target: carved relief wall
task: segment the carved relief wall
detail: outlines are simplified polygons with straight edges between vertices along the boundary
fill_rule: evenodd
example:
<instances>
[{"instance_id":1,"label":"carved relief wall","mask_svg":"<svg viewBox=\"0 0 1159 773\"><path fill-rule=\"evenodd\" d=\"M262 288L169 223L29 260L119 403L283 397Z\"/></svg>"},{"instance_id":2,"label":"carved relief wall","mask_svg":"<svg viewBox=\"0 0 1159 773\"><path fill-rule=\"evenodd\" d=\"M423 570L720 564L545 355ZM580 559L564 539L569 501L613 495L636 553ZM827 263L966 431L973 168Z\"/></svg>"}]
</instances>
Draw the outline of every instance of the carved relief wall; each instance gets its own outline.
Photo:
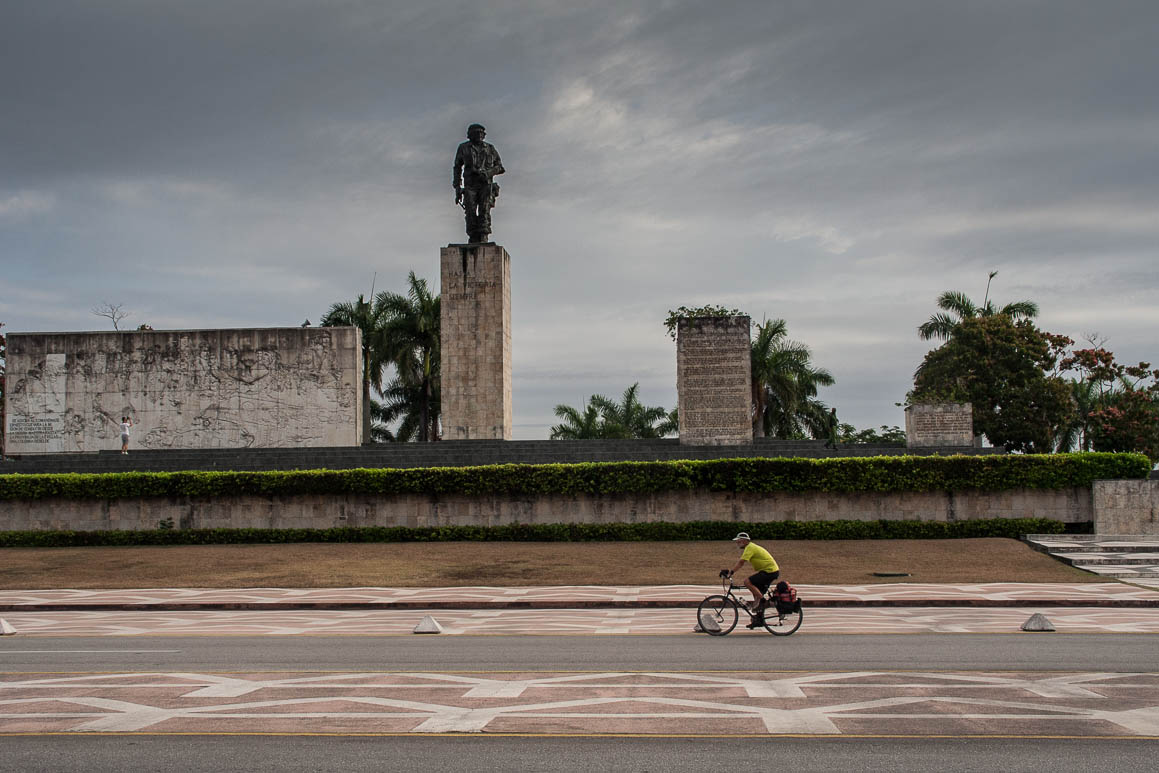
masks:
<instances>
[{"instance_id":1,"label":"carved relief wall","mask_svg":"<svg viewBox=\"0 0 1159 773\"><path fill-rule=\"evenodd\" d=\"M6 454L88 452L120 448L120 416L133 417L131 448L206 448L351 446L361 443L361 339L357 328L274 328L213 330L8 334L6 409Z\"/></svg>"}]
</instances>

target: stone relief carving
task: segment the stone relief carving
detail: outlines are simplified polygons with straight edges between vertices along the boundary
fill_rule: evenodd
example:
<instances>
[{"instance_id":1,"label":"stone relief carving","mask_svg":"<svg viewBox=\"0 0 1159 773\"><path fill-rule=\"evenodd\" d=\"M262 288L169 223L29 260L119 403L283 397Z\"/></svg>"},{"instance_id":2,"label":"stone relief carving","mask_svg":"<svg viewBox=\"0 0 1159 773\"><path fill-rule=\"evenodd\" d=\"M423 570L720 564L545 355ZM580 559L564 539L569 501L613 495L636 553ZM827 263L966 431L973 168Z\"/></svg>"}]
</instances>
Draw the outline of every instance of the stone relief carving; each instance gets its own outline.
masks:
<instances>
[{"instance_id":1,"label":"stone relief carving","mask_svg":"<svg viewBox=\"0 0 1159 773\"><path fill-rule=\"evenodd\" d=\"M359 366L357 330L330 328L308 330L302 329L21 335L9 336L10 392L8 403L8 453L88 451L119 447L120 415L131 415L134 422L132 448L208 448L357 445Z\"/></svg>"}]
</instances>

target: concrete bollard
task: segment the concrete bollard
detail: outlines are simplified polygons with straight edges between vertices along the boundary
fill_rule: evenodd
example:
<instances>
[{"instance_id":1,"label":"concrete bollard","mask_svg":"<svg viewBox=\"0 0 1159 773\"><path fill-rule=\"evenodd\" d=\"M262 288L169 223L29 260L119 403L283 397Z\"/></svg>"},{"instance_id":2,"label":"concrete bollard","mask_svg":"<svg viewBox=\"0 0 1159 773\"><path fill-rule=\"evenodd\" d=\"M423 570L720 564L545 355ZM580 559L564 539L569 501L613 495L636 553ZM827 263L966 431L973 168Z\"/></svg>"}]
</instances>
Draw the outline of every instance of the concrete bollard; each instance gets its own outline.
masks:
<instances>
[{"instance_id":1,"label":"concrete bollard","mask_svg":"<svg viewBox=\"0 0 1159 773\"><path fill-rule=\"evenodd\" d=\"M416 634L437 634L443 631L442 627L433 617L428 615L422 619L412 632Z\"/></svg>"},{"instance_id":2,"label":"concrete bollard","mask_svg":"<svg viewBox=\"0 0 1159 773\"><path fill-rule=\"evenodd\" d=\"M1034 613L1021 627L1021 631L1036 632L1053 632L1056 630L1047 618L1041 613Z\"/></svg>"}]
</instances>

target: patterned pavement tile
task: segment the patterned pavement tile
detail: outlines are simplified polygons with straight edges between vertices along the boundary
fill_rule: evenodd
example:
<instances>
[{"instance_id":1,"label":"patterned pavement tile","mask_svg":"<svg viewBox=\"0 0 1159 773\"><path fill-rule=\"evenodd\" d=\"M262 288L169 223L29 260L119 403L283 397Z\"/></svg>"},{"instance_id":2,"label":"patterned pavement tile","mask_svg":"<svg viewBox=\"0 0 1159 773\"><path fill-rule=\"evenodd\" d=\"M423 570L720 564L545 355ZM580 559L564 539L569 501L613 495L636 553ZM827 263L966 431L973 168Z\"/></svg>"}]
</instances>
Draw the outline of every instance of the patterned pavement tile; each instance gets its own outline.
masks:
<instances>
[{"instance_id":1,"label":"patterned pavement tile","mask_svg":"<svg viewBox=\"0 0 1159 773\"><path fill-rule=\"evenodd\" d=\"M444 627L443 635L653 635L691 634L696 621L694 609L500 609L492 610L413 610L131 611L6 612L5 619L23 636L126 636L159 635L206 636L233 635L409 635L421 619L429 613ZM1038 611L1047 616L1059 633L1159 633L1159 609L1075 608L1020 608L868 607L807 609L799 635L887 633L984 633L1017 632L1030 615ZM740 623L733 635L768 635L764 630L746 631Z\"/></svg>"},{"instance_id":2,"label":"patterned pavement tile","mask_svg":"<svg viewBox=\"0 0 1159 773\"><path fill-rule=\"evenodd\" d=\"M6 610L61 605L77 608L122 605L163 608L295 606L300 607L368 606L412 608L511 606L661 606L694 605L706 595L719 591L719 586L674 585L670 586L610 586L286 589L280 588L217 589L79 590L0 590L0 609ZM1114 582L1081 584L994 583L949 585L941 584L895 583L853 586L797 585L801 597L816 603L847 604L875 604L935 602L1095 605L1108 603L1159 604L1159 589Z\"/></svg>"},{"instance_id":3,"label":"patterned pavement tile","mask_svg":"<svg viewBox=\"0 0 1159 773\"><path fill-rule=\"evenodd\" d=\"M1159 673L865 672L677 672L493 673L417 672L219 674L215 673L0 674L0 734L36 732L213 732L514 733L622 733L708 735L946 735L1159 737Z\"/></svg>"}]
</instances>

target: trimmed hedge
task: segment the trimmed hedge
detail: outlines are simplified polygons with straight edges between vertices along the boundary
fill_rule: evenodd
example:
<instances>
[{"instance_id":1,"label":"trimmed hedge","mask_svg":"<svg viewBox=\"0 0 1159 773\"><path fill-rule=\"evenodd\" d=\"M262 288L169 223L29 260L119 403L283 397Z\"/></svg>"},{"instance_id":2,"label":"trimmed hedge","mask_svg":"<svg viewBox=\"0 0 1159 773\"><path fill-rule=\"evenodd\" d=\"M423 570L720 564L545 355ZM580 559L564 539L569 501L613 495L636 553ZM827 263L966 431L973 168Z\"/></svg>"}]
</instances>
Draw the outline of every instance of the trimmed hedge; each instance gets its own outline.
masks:
<instances>
[{"instance_id":1,"label":"trimmed hedge","mask_svg":"<svg viewBox=\"0 0 1159 773\"><path fill-rule=\"evenodd\" d=\"M1094 480L1147 478L1151 462L1142 454L1083 453L1046 455L928 456L895 456L815 459L803 458L749 458L703 461L668 461L533 465L513 464L474 467L233 472L210 471L89 474L0 475L0 500L35 500L53 498L106 500L149 497L286 496L306 494L347 494L380 495L416 494L507 495L642 494L700 489L741 493L806 492L867 492L1055 489L1090 486Z\"/></svg>"},{"instance_id":2,"label":"trimmed hedge","mask_svg":"<svg viewBox=\"0 0 1159 773\"><path fill-rule=\"evenodd\" d=\"M494 527L457 526L426 528L392 527L344 527L324 529L211 529L136 531L42 531L0 532L0 547L49 547L230 544L483 541L535 541L544 542L729 540L739 531L746 531L757 540L930 539L993 537L1019 538L1023 534L1061 534L1069 525L1055 520L1035 518L1013 519L1001 518L951 522L891 521L823 521L755 523L717 521L584 524L517 524Z\"/></svg>"}]
</instances>

